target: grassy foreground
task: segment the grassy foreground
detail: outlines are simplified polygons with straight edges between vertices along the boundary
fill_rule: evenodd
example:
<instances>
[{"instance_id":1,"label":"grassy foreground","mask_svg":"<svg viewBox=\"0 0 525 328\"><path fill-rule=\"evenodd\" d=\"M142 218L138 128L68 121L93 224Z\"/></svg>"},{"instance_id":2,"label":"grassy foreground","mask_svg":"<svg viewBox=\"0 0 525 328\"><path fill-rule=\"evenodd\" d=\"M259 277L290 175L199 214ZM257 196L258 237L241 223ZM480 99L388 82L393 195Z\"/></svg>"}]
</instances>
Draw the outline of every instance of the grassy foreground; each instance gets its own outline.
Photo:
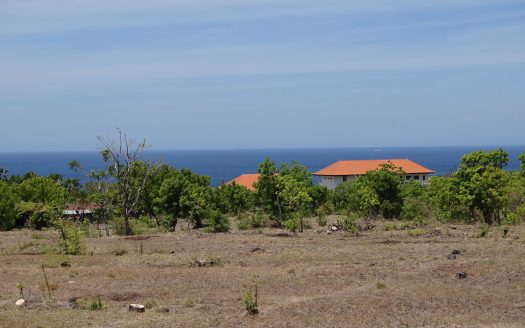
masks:
<instances>
[{"instance_id":1,"label":"grassy foreground","mask_svg":"<svg viewBox=\"0 0 525 328\"><path fill-rule=\"evenodd\" d=\"M326 229L316 227L298 235L276 229L257 231L237 231L225 234L209 234L197 231L129 237L87 238L87 255L69 257L70 266L60 266L65 259L43 254L45 247L54 243L56 231L23 231L0 232L0 327L241 327L245 326L262 327L435 327L522 327L525 322L525 226L512 227L504 239L501 227L492 227L487 236L479 238L480 227L468 225L441 225L405 230L385 229L385 223L375 221L375 228L355 236L340 230L327 235ZM255 284L259 284L259 314L254 316L245 313L242 298ZM146 313L128 313L129 303L146 304ZM19 283L29 304L24 307L16 307L15 302L20 296ZM44 262L52 300L48 301L47 288L41 266ZM89 310L90 305L99 295L103 309ZM446 258L454 249L462 251L455 260ZM457 272L465 272L468 278L458 279Z\"/></svg>"}]
</instances>

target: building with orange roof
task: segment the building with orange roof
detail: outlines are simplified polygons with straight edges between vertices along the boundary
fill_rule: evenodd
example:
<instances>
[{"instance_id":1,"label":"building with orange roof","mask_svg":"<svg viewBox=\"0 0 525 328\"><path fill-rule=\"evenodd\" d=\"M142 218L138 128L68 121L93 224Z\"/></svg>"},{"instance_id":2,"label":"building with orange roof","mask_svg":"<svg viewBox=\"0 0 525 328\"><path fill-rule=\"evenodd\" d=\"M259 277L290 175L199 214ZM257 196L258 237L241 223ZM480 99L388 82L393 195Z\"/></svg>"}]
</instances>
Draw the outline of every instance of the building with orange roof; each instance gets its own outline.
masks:
<instances>
[{"instance_id":1,"label":"building with orange roof","mask_svg":"<svg viewBox=\"0 0 525 328\"><path fill-rule=\"evenodd\" d=\"M343 182L352 180L364 175L367 172L381 168L381 165L387 164L391 164L403 170L406 174L404 178L406 182L412 180L427 184L429 175L436 172L408 159L385 159L383 160L340 160L314 173L315 176L319 176L320 180L319 184L327 187L330 189L334 189L339 184Z\"/></svg>"},{"instance_id":2,"label":"building with orange roof","mask_svg":"<svg viewBox=\"0 0 525 328\"><path fill-rule=\"evenodd\" d=\"M235 184L243 186L250 190L254 191L255 189L254 185L255 183L258 179L260 175L261 174L255 173L257 174L243 174L226 183L227 184Z\"/></svg>"}]
</instances>

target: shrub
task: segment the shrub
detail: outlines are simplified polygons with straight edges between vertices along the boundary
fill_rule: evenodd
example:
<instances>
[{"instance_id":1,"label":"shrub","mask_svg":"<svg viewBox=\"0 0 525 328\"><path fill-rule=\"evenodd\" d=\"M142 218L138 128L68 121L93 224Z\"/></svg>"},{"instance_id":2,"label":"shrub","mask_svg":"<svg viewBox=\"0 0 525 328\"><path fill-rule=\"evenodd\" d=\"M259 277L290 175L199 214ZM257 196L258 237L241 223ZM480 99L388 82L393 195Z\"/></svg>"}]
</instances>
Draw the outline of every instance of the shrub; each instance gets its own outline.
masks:
<instances>
[{"instance_id":1,"label":"shrub","mask_svg":"<svg viewBox=\"0 0 525 328\"><path fill-rule=\"evenodd\" d=\"M342 225L344 230L348 231L354 234L356 234L359 230L359 228L357 224L357 220L354 218L349 217L351 216L346 216L343 220Z\"/></svg>"},{"instance_id":2,"label":"shrub","mask_svg":"<svg viewBox=\"0 0 525 328\"><path fill-rule=\"evenodd\" d=\"M320 227L324 227L326 226L328 222L327 215L323 213L318 213L317 220L317 222Z\"/></svg>"},{"instance_id":3,"label":"shrub","mask_svg":"<svg viewBox=\"0 0 525 328\"><path fill-rule=\"evenodd\" d=\"M17 199L16 195L12 189L6 182L0 181L0 230L11 230L15 225L17 214L16 207Z\"/></svg>"},{"instance_id":4,"label":"shrub","mask_svg":"<svg viewBox=\"0 0 525 328\"><path fill-rule=\"evenodd\" d=\"M206 228L207 231L216 233L219 232L228 232L230 227L229 218L225 215L216 210L212 210L206 220L206 224L208 225Z\"/></svg>"},{"instance_id":5,"label":"shrub","mask_svg":"<svg viewBox=\"0 0 525 328\"><path fill-rule=\"evenodd\" d=\"M282 222L282 227L292 232L297 232L295 231L299 230L300 225L299 220L297 217L293 217L289 219Z\"/></svg>"},{"instance_id":6,"label":"shrub","mask_svg":"<svg viewBox=\"0 0 525 328\"><path fill-rule=\"evenodd\" d=\"M240 230L257 229L265 227L268 225L268 217L264 214L260 212L252 213L245 212L238 215L238 221L237 228Z\"/></svg>"},{"instance_id":7,"label":"shrub","mask_svg":"<svg viewBox=\"0 0 525 328\"><path fill-rule=\"evenodd\" d=\"M132 218L129 219L129 224L131 235L139 235L146 234L150 228L149 227L148 223L143 220ZM124 236L126 235L124 219L123 217L117 217L111 220L111 225L113 230L115 234Z\"/></svg>"},{"instance_id":8,"label":"shrub","mask_svg":"<svg viewBox=\"0 0 525 328\"><path fill-rule=\"evenodd\" d=\"M398 228L396 224L392 223L386 223L384 226L384 230L387 231L398 230Z\"/></svg>"},{"instance_id":9,"label":"shrub","mask_svg":"<svg viewBox=\"0 0 525 328\"><path fill-rule=\"evenodd\" d=\"M487 236L489 232L489 227L486 225L482 225L484 226L480 226L477 238L482 238Z\"/></svg>"},{"instance_id":10,"label":"shrub","mask_svg":"<svg viewBox=\"0 0 525 328\"><path fill-rule=\"evenodd\" d=\"M68 255L78 255L84 253L85 247L84 234L82 230L75 226L75 224L71 222L65 221L59 219L54 222L55 226L59 231L60 235L59 250L60 248L61 253Z\"/></svg>"},{"instance_id":11,"label":"shrub","mask_svg":"<svg viewBox=\"0 0 525 328\"><path fill-rule=\"evenodd\" d=\"M252 315L255 315L259 313L258 306L258 288L257 283L254 287L254 292L250 289L248 292L244 294L243 299L244 307L247 312Z\"/></svg>"},{"instance_id":12,"label":"shrub","mask_svg":"<svg viewBox=\"0 0 525 328\"><path fill-rule=\"evenodd\" d=\"M175 231L176 225L178 220L177 217L176 217L169 215L161 215L158 219L159 224L161 227L167 231Z\"/></svg>"},{"instance_id":13,"label":"shrub","mask_svg":"<svg viewBox=\"0 0 525 328\"><path fill-rule=\"evenodd\" d=\"M503 221L503 224L508 225L515 225L520 223L525 217L525 203L523 204L522 204L514 210L507 214L507 215Z\"/></svg>"},{"instance_id":14,"label":"shrub","mask_svg":"<svg viewBox=\"0 0 525 328\"><path fill-rule=\"evenodd\" d=\"M95 311L103 309L103 306L100 295L97 296L97 297L89 301L88 306L89 310Z\"/></svg>"}]
</instances>

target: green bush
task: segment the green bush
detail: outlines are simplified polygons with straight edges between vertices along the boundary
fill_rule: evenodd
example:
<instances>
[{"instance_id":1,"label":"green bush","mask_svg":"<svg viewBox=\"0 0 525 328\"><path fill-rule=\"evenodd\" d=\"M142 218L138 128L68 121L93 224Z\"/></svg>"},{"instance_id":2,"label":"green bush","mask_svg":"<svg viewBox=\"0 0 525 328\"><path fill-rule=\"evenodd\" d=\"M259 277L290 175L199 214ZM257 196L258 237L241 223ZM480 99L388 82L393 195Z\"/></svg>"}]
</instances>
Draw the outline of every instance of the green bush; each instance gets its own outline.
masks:
<instances>
[{"instance_id":1,"label":"green bush","mask_svg":"<svg viewBox=\"0 0 525 328\"><path fill-rule=\"evenodd\" d=\"M6 182L0 181L0 230L11 230L15 226L17 215L16 205L18 201L17 197L14 191Z\"/></svg>"},{"instance_id":2,"label":"green bush","mask_svg":"<svg viewBox=\"0 0 525 328\"><path fill-rule=\"evenodd\" d=\"M300 229L300 223L298 218L297 217L293 217L289 219L282 222L282 227L290 231L295 232Z\"/></svg>"},{"instance_id":3,"label":"green bush","mask_svg":"<svg viewBox=\"0 0 525 328\"><path fill-rule=\"evenodd\" d=\"M54 222L55 227L57 228L60 234L60 238L59 247L61 253L68 255L76 255L83 254L85 250L84 232L79 228L72 222L66 221L59 219Z\"/></svg>"},{"instance_id":4,"label":"green bush","mask_svg":"<svg viewBox=\"0 0 525 328\"><path fill-rule=\"evenodd\" d=\"M102 310L104 306L103 305L100 295L96 296L98 297L92 299L88 301L87 308L92 311L95 311Z\"/></svg>"},{"instance_id":5,"label":"green bush","mask_svg":"<svg viewBox=\"0 0 525 328\"><path fill-rule=\"evenodd\" d=\"M481 226L480 226L478 234L478 238L482 238L487 236L489 232L489 226L485 225Z\"/></svg>"},{"instance_id":6,"label":"green bush","mask_svg":"<svg viewBox=\"0 0 525 328\"><path fill-rule=\"evenodd\" d=\"M318 225L321 227L326 227L327 223L328 223L328 219L326 214L322 213L318 213L317 220Z\"/></svg>"},{"instance_id":7,"label":"green bush","mask_svg":"<svg viewBox=\"0 0 525 328\"><path fill-rule=\"evenodd\" d=\"M398 228L396 224L392 223L387 223L384 225L384 229L385 231L389 231L398 230Z\"/></svg>"},{"instance_id":8,"label":"green bush","mask_svg":"<svg viewBox=\"0 0 525 328\"><path fill-rule=\"evenodd\" d=\"M259 313L258 306L258 287L259 286L255 285L253 293L252 290L250 290L244 294L243 299L244 307L248 314L255 315Z\"/></svg>"},{"instance_id":9,"label":"green bush","mask_svg":"<svg viewBox=\"0 0 525 328\"><path fill-rule=\"evenodd\" d=\"M261 212L253 213L244 212L238 215L237 219L238 219L237 227L239 230L258 229L263 228L268 226L269 221L267 216Z\"/></svg>"},{"instance_id":10,"label":"green bush","mask_svg":"<svg viewBox=\"0 0 525 328\"><path fill-rule=\"evenodd\" d=\"M139 235L146 234L150 229L149 224L143 220L132 218L129 219L129 224L131 235ZM126 235L124 219L123 217L114 217L110 223L115 234L124 236Z\"/></svg>"},{"instance_id":11,"label":"green bush","mask_svg":"<svg viewBox=\"0 0 525 328\"><path fill-rule=\"evenodd\" d=\"M216 210L212 210L209 214L207 219L205 221L207 225L206 229L207 231L216 233L219 232L228 232L230 227L229 218L225 215Z\"/></svg>"},{"instance_id":12,"label":"green bush","mask_svg":"<svg viewBox=\"0 0 525 328\"><path fill-rule=\"evenodd\" d=\"M344 218L342 223L343 229L352 233L355 234L359 231L359 226L358 228L357 220L348 216Z\"/></svg>"},{"instance_id":13,"label":"green bush","mask_svg":"<svg viewBox=\"0 0 525 328\"><path fill-rule=\"evenodd\" d=\"M520 223L525 217L525 204L522 204L522 205L518 207L514 210L507 214L507 215L503 221L503 224L508 225L515 225Z\"/></svg>"},{"instance_id":14,"label":"green bush","mask_svg":"<svg viewBox=\"0 0 525 328\"><path fill-rule=\"evenodd\" d=\"M176 226L178 219L179 218L169 215L161 215L158 219L159 225L164 229L167 231L175 231Z\"/></svg>"}]
</instances>

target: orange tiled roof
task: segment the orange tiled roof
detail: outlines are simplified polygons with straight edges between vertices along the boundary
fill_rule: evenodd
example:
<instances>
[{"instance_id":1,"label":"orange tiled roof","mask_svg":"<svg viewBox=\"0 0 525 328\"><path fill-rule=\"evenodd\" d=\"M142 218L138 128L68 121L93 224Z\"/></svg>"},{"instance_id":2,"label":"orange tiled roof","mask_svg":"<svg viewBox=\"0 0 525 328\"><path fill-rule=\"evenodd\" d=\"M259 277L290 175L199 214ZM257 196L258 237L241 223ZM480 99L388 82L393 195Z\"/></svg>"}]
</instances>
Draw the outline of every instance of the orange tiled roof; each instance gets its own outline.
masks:
<instances>
[{"instance_id":1,"label":"orange tiled roof","mask_svg":"<svg viewBox=\"0 0 525 328\"><path fill-rule=\"evenodd\" d=\"M243 174L226 183L226 184L230 184L235 183L235 184L243 186L250 190L255 190L254 185L254 184L258 179L260 175L261 174L255 173L257 174Z\"/></svg>"},{"instance_id":2,"label":"orange tiled roof","mask_svg":"<svg viewBox=\"0 0 525 328\"><path fill-rule=\"evenodd\" d=\"M381 165L390 163L397 167L401 168L404 171L409 174L430 174L435 172L416 163L408 159L387 159L383 160L348 160L338 161L314 173L314 175L329 176L350 176L363 175L368 171L379 169Z\"/></svg>"}]
</instances>

